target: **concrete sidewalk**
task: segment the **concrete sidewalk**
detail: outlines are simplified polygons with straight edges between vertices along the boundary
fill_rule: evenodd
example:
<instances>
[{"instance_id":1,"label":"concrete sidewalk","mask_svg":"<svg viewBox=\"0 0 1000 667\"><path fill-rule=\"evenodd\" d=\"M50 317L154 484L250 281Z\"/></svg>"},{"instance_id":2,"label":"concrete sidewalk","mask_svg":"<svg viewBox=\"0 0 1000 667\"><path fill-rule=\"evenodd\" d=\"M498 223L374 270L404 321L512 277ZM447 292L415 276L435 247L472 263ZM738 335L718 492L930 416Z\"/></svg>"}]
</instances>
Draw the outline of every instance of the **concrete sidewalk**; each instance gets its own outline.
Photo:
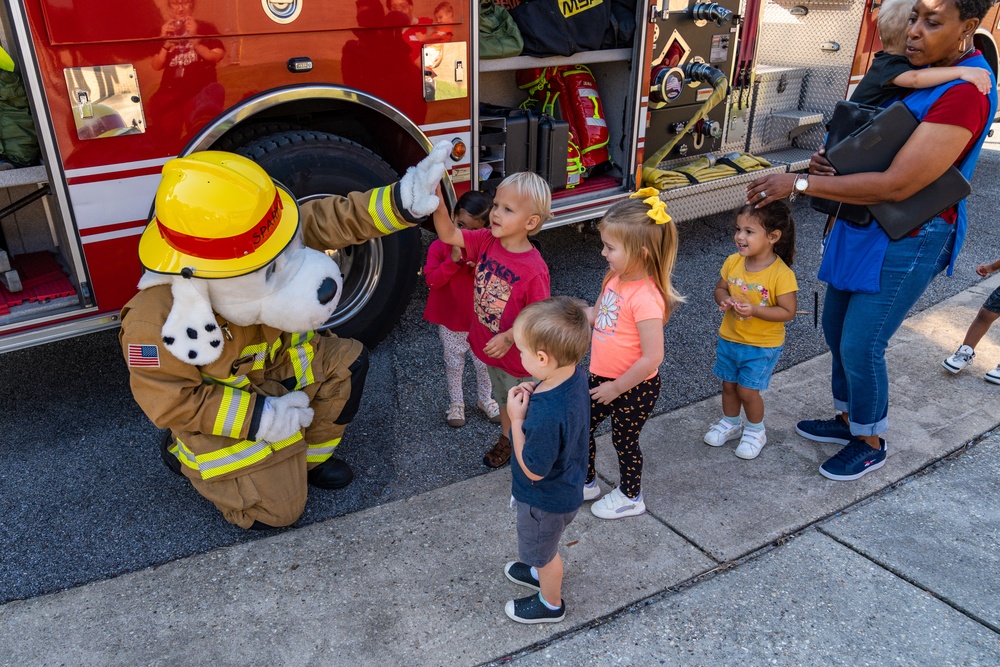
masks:
<instances>
[{"instance_id":1,"label":"concrete sidewalk","mask_svg":"<svg viewBox=\"0 0 1000 667\"><path fill-rule=\"evenodd\" d=\"M767 399L768 446L750 463L733 456L733 447L707 448L700 438L721 411L718 397L657 417L643 430L645 516L613 522L600 521L583 509L564 536L566 622L526 627L507 620L502 604L525 591L504 579L502 565L517 555L513 513L507 507L510 474L507 468L411 498L308 527L52 595L0 605L0 665L239 664L474 665L516 655L526 664L832 664L1000 664L1000 556L998 552L1000 435L896 490L856 504L964 447L1000 423L1000 389L983 381L981 375L1000 360L1000 347L988 338L978 346L976 363L957 377L944 372L939 362L954 350L985 297L1000 281L996 276L906 321L888 351L893 392L887 466L856 482L840 483L821 478L816 469L837 447L809 443L793 433L796 420L833 415L828 387L829 359L826 354L776 375ZM605 488L618 477L613 451L606 436L599 444L598 468Z\"/></svg>"}]
</instances>

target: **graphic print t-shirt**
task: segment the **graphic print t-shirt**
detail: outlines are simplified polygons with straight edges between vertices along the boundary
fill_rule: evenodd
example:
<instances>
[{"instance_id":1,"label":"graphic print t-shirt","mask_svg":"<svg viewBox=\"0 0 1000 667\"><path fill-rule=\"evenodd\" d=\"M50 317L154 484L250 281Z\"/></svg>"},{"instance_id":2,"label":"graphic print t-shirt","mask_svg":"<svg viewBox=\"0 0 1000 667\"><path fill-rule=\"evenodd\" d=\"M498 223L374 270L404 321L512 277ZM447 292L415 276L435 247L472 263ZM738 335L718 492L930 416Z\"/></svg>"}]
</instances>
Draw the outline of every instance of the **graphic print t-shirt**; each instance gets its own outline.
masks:
<instances>
[{"instance_id":1,"label":"graphic print t-shirt","mask_svg":"<svg viewBox=\"0 0 1000 667\"><path fill-rule=\"evenodd\" d=\"M616 379L626 372L642 355L637 323L646 320L655 320L662 322L665 309L664 299L650 279L622 282L617 275L608 281L596 306L596 315L592 338L590 372L599 376ZM657 369L646 380L658 374Z\"/></svg>"},{"instance_id":2,"label":"graphic print t-shirt","mask_svg":"<svg viewBox=\"0 0 1000 667\"><path fill-rule=\"evenodd\" d=\"M530 374L523 368L517 347L512 345L504 357L497 359L488 356L482 349L493 337L512 328L514 320L524 307L531 303L550 297L550 280L547 266L536 248L522 253L512 253L503 248L499 239L494 238L489 228L478 230L463 230L465 257L476 262L473 308L474 312L468 338L473 354L488 365L498 368L516 377L526 377Z\"/></svg>"},{"instance_id":3,"label":"graphic print t-shirt","mask_svg":"<svg viewBox=\"0 0 1000 667\"><path fill-rule=\"evenodd\" d=\"M798 291L797 281L793 272L779 256L767 269L756 272L747 272L744 257L735 252L727 258L720 272L722 278L727 282L730 295L743 302L767 307L776 305L778 297L784 294ZM784 344L785 327L783 322L770 322L754 317L744 318L739 316L734 309L725 312L718 334L725 340L760 347L778 347Z\"/></svg>"}]
</instances>

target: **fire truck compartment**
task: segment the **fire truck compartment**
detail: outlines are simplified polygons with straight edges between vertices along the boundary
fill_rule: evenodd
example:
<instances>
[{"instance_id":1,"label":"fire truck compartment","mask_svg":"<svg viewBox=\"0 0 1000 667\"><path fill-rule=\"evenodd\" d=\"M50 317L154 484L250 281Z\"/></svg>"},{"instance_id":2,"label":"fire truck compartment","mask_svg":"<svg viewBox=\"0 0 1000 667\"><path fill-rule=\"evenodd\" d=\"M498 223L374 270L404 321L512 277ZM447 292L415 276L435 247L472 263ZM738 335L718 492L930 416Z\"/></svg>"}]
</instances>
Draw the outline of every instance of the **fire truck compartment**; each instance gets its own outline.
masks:
<instances>
[{"instance_id":1,"label":"fire truck compartment","mask_svg":"<svg viewBox=\"0 0 1000 667\"><path fill-rule=\"evenodd\" d=\"M81 255L76 234L65 224L52 195L53 188L49 170L45 163L48 156L45 132L38 131L38 138L43 163L33 166L0 170L0 334L7 335L39 322L69 315L86 308L80 277L82 271L81 264L73 259ZM16 63L15 72L21 75L37 129L45 129L38 121L37 99L31 86L32 78L24 75L25 66L5 15L0 23L0 42Z\"/></svg>"},{"instance_id":2,"label":"fire truck compartment","mask_svg":"<svg viewBox=\"0 0 1000 667\"><path fill-rule=\"evenodd\" d=\"M635 143L628 139L635 130L633 120L636 102L635 77L631 72L633 49L613 49L580 53L570 57L535 58L526 56L480 61L478 101L485 106L479 120L481 153L478 157L478 166L488 164L487 182L479 187L495 186L501 177L518 170L512 166L534 164L553 188L553 219L545 227L551 227L594 218L627 191L631 174L623 167L634 162ZM603 114L608 129L610 162L586 174L578 182L566 173L564 150L554 150L553 141L561 145L565 138L563 126L540 121L537 128L522 127L519 115L510 111L501 119L498 109L516 109L523 106L529 96L515 84L517 70L582 64L590 69L598 86ZM530 133L536 140L536 152L530 156L523 155L523 137ZM595 209L593 203L608 199L607 206ZM510 135L511 143L501 139Z\"/></svg>"}]
</instances>

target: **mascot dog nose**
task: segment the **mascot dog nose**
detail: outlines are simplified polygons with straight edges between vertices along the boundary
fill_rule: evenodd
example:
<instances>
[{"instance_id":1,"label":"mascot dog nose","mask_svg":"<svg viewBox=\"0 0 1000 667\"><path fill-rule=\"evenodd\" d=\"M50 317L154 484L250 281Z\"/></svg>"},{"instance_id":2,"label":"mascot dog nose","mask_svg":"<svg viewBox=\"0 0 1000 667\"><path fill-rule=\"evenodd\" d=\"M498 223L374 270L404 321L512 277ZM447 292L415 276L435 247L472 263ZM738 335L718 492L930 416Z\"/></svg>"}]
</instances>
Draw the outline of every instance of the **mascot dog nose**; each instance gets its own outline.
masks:
<instances>
[{"instance_id":1,"label":"mascot dog nose","mask_svg":"<svg viewBox=\"0 0 1000 667\"><path fill-rule=\"evenodd\" d=\"M326 305L337 296L337 283L331 278L325 278L322 282L317 291L318 300L322 305Z\"/></svg>"}]
</instances>

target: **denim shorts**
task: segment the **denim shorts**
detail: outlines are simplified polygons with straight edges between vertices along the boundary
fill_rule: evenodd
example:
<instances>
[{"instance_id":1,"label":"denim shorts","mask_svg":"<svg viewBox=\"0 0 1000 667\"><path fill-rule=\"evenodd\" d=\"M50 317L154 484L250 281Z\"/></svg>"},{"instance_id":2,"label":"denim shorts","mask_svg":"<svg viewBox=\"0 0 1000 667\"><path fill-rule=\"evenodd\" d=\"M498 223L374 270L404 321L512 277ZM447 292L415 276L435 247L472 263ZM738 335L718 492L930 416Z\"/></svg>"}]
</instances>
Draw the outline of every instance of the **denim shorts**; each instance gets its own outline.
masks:
<instances>
[{"instance_id":1,"label":"denim shorts","mask_svg":"<svg viewBox=\"0 0 1000 667\"><path fill-rule=\"evenodd\" d=\"M548 512L520 501L516 501L516 520L518 540L519 560L533 567L540 568L548 564L556 555L561 537L565 529L572 521L578 512L556 513Z\"/></svg>"},{"instance_id":2,"label":"denim shorts","mask_svg":"<svg viewBox=\"0 0 1000 667\"><path fill-rule=\"evenodd\" d=\"M1000 314L1000 287L997 287L987 298L982 307L983 309L996 314Z\"/></svg>"},{"instance_id":3,"label":"denim shorts","mask_svg":"<svg viewBox=\"0 0 1000 667\"><path fill-rule=\"evenodd\" d=\"M784 346L766 348L732 342L719 337L718 341L716 362L712 372L724 382L735 383L746 388L762 391L768 389L771 376Z\"/></svg>"}]
</instances>

